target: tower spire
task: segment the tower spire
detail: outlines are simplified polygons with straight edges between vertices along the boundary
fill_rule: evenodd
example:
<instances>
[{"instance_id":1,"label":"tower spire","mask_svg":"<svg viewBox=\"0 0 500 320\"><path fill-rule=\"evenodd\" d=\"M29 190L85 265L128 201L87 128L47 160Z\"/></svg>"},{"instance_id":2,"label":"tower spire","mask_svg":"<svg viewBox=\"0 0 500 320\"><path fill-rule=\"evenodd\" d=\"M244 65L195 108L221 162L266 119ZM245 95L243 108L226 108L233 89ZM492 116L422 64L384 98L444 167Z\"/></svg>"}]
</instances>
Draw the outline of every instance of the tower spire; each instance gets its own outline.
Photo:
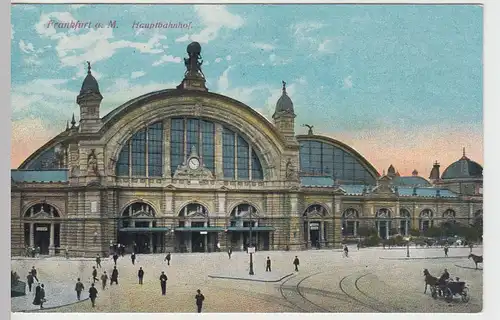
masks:
<instances>
[{"instance_id":1,"label":"tower spire","mask_svg":"<svg viewBox=\"0 0 500 320\"><path fill-rule=\"evenodd\" d=\"M282 81L282 88L283 94L286 94L286 83L283 79Z\"/></svg>"},{"instance_id":2,"label":"tower spire","mask_svg":"<svg viewBox=\"0 0 500 320\"><path fill-rule=\"evenodd\" d=\"M465 147L463 147L463 157L466 157Z\"/></svg>"},{"instance_id":3,"label":"tower spire","mask_svg":"<svg viewBox=\"0 0 500 320\"><path fill-rule=\"evenodd\" d=\"M67 121L66 127L66 131L69 130L69 121Z\"/></svg>"},{"instance_id":4,"label":"tower spire","mask_svg":"<svg viewBox=\"0 0 500 320\"><path fill-rule=\"evenodd\" d=\"M76 123L74 114L73 112L71 123L71 126L72 124L71 128L74 128Z\"/></svg>"},{"instance_id":5,"label":"tower spire","mask_svg":"<svg viewBox=\"0 0 500 320\"><path fill-rule=\"evenodd\" d=\"M88 69L88 74L91 74L91 65L89 61L87 61Z\"/></svg>"}]
</instances>

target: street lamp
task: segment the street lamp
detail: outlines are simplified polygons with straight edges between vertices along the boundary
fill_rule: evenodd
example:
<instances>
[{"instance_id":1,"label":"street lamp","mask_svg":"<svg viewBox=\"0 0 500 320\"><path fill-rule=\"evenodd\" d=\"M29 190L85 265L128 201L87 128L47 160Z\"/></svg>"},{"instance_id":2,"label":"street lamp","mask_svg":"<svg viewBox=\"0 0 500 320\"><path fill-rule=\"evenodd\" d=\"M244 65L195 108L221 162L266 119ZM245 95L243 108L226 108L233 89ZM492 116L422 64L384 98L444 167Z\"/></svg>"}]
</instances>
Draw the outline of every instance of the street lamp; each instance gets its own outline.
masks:
<instances>
[{"instance_id":1,"label":"street lamp","mask_svg":"<svg viewBox=\"0 0 500 320\"><path fill-rule=\"evenodd\" d=\"M407 246L407 255L406 255L408 259L410 257L409 248L409 241L408 239Z\"/></svg>"},{"instance_id":2,"label":"street lamp","mask_svg":"<svg viewBox=\"0 0 500 320\"><path fill-rule=\"evenodd\" d=\"M254 275L253 264L253 255L252 238L252 229L253 225L252 218L252 211L250 208L249 212L250 220L250 226L249 230L250 240L249 244L248 251L250 255L249 270L249 275ZM252 249L250 249L251 247Z\"/></svg>"}]
</instances>

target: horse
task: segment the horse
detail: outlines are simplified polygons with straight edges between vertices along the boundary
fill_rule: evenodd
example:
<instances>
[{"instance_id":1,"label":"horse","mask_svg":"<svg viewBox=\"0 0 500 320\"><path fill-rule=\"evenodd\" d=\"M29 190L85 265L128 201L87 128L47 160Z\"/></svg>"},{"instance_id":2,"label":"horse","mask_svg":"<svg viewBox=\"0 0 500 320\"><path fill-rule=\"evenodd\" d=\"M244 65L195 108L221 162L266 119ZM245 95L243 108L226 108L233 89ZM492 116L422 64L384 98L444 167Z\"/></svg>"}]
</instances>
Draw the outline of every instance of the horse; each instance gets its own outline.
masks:
<instances>
[{"instance_id":1,"label":"horse","mask_svg":"<svg viewBox=\"0 0 500 320\"><path fill-rule=\"evenodd\" d=\"M425 285L424 294L426 293L427 287L427 286L431 286L432 287L437 285L439 280L438 279L438 278L433 276L429 273L428 269L424 269L423 273L425 277Z\"/></svg>"},{"instance_id":2,"label":"horse","mask_svg":"<svg viewBox=\"0 0 500 320\"><path fill-rule=\"evenodd\" d=\"M483 263L483 256L473 255L475 254L470 254L468 257L469 260L471 257L474 262L476 266L476 269L478 269L478 263Z\"/></svg>"}]
</instances>

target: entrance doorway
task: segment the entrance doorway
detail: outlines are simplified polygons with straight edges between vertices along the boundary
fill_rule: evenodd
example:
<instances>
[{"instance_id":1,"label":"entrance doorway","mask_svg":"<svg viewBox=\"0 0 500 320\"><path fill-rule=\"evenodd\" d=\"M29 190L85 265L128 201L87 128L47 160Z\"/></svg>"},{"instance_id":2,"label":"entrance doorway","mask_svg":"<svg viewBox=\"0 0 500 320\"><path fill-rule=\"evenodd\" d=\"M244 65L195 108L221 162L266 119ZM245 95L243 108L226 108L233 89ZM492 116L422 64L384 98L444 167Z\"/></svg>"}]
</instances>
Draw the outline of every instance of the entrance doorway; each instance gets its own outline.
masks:
<instances>
[{"instance_id":1,"label":"entrance doorway","mask_svg":"<svg viewBox=\"0 0 500 320\"><path fill-rule=\"evenodd\" d=\"M191 239L192 249L191 247L192 252L205 252L205 235L200 232L192 232L191 235Z\"/></svg>"},{"instance_id":2,"label":"entrance doorway","mask_svg":"<svg viewBox=\"0 0 500 320\"><path fill-rule=\"evenodd\" d=\"M44 255L48 255L49 253L50 239L50 229L51 225L49 224L36 223L34 226L34 241L35 247L39 247L40 249L40 254Z\"/></svg>"},{"instance_id":3,"label":"entrance doorway","mask_svg":"<svg viewBox=\"0 0 500 320\"><path fill-rule=\"evenodd\" d=\"M309 232L311 244L314 247L319 248L320 246L320 222L310 222L310 228Z\"/></svg>"}]
</instances>

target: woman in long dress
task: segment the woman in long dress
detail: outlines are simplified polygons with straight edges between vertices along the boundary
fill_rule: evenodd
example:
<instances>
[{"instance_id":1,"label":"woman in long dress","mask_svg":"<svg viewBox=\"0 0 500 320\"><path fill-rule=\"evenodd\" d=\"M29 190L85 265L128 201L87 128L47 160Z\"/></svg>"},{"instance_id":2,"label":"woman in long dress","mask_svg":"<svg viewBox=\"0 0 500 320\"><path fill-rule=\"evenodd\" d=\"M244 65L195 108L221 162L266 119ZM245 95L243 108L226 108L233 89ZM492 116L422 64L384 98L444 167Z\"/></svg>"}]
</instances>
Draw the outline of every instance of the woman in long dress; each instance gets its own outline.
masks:
<instances>
[{"instance_id":1,"label":"woman in long dress","mask_svg":"<svg viewBox=\"0 0 500 320\"><path fill-rule=\"evenodd\" d=\"M40 284L38 284L35 289L35 296L33 302L34 305L40 305L41 303L41 298L40 294L41 290Z\"/></svg>"}]
</instances>

